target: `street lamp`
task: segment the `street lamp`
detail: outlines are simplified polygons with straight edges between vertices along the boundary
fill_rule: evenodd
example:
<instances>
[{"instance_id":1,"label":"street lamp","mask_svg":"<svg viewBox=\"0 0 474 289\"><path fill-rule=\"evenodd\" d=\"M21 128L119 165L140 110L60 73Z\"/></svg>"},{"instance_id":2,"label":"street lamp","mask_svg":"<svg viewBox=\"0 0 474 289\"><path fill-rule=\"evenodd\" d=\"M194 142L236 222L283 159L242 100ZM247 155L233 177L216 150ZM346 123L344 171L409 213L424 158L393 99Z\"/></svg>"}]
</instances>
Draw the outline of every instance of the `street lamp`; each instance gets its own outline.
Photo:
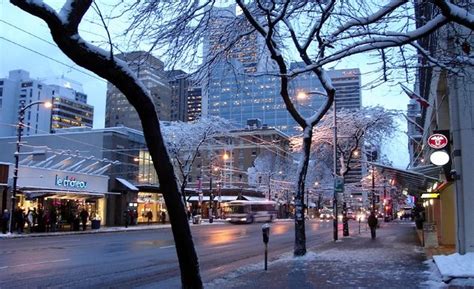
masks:
<instances>
[{"instance_id":1,"label":"street lamp","mask_svg":"<svg viewBox=\"0 0 474 289\"><path fill-rule=\"evenodd\" d=\"M13 182L11 202L11 209L9 223L9 229L10 233L13 233L13 217L16 206L16 201L17 185L18 177L19 159L21 144L21 140L24 123L23 123L25 111L34 105L38 105L43 104L47 108L51 108L52 103L48 101L35 101L25 106L23 102L22 102L18 112L17 136L16 150L15 155L15 165L14 169Z\"/></svg>"}]
</instances>

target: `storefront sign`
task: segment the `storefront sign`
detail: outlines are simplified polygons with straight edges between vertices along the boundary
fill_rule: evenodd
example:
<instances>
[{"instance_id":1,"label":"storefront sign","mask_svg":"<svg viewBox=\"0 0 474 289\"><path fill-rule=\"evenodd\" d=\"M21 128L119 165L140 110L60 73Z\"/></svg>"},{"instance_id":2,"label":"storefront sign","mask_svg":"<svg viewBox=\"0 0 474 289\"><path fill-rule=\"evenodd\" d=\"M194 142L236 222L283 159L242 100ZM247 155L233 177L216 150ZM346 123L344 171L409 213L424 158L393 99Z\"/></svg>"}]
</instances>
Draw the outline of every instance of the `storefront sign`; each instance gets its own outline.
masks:
<instances>
[{"instance_id":1,"label":"storefront sign","mask_svg":"<svg viewBox=\"0 0 474 289\"><path fill-rule=\"evenodd\" d=\"M431 163L438 166L442 166L448 163L450 159L449 155L446 151L442 150L438 150L431 153L430 158Z\"/></svg>"},{"instance_id":2,"label":"storefront sign","mask_svg":"<svg viewBox=\"0 0 474 289\"><path fill-rule=\"evenodd\" d=\"M435 199L439 198L439 193L425 193L421 195L421 198L424 199Z\"/></svg>"},{"instance_id":3,"label":"storefront sign","mask_svg":"<svg viewBox=\"0 0 474 289\"><path fill-rule=\"evenodd\" d=\"M56 174L55 181L55 185L59 187L71 188L80 189L85 189L87 186L87 182L78 180L73 176L67 176L64 178L57 175Z\"/></svg>"},{"instance_id":4,"label":"storefront sign","mask_svg":"<svg viewBox=\"0 0 474 289\"><path fill-rule=\"evenodd\" d=\"M440 149L446 147L448 143L448 141L447 137L442 134L437 133L432 135L428 138L428 144L431 148L436 149Z\"/></svg>"}]
</instances>

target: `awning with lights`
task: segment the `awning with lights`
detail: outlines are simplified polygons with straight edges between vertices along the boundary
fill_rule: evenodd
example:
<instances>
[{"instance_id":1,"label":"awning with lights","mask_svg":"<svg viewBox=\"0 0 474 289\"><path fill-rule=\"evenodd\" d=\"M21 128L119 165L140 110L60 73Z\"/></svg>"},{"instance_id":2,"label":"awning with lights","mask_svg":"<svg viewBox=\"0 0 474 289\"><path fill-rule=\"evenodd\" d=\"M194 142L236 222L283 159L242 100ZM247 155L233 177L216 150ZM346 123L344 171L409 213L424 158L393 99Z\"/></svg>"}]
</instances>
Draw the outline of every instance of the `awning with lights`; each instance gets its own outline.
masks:
<instances>
[{"instance_id":1,"label":"awning with lights","mask_svg":"<svg viewBox=\"0 0 474 289\"><path fill-rule=\"evenodd\" d=\"M414 194L413 193L417 194L425 192L429 189L433 187L434 184L443 182L438 178L431 176L412 170L405 170L377 163L372 162L368 162L369 165L373 166L385 176L394 180L395 184L402 187L410 193ZM431 175L433 168L428 168L431 170Z\"/></svg>"},{"instance_id":2,"label":"awning with lights","mask_svg":"<svg viewBox=\"0 0 474 289\"><path fill-rule=\"evenodd\" d=\"M106 197L104 193L81 192L73 191L66 191L44 190L33 190L29 191L27 190L22 191L23 195L28 199L33 199L41 197L47 197L57 199L93 199Z\"/></svg>"}]
</instances>

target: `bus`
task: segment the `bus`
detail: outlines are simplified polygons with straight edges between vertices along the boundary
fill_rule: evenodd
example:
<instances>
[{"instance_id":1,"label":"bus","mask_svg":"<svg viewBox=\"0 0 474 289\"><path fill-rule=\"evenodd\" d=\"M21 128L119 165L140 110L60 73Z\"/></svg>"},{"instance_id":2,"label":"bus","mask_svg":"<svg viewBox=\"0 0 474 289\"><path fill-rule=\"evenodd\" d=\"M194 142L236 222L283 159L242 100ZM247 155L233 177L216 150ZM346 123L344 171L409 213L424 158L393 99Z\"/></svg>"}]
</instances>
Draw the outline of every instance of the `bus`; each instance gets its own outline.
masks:
<instances>
[{"instance_id":1,"label":"bus","mask_svg":"<svg viewBox=\"0 0 474 289\"><path fill-rule=\"evenodd\" d=\"M247 223L249 224L255 222L270 222L277 218L277 203L273 201L254 201L236 200L228 203L228 212L226 215L226 220L232 223Z\"/></svg>"}]
</instances>

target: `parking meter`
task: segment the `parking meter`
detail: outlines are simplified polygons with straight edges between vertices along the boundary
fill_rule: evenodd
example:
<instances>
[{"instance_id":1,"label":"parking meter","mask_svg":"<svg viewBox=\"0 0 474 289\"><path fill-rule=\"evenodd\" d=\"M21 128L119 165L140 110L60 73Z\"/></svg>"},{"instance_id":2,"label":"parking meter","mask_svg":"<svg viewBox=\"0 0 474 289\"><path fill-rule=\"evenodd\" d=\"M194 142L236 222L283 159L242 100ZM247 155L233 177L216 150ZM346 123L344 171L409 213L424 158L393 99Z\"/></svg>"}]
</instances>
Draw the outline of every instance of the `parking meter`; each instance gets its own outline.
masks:
<instances>
[{"instance_id":1,"label":"parking meter","mask_svg":"<svg viewBox=\"0 0 474 289\"><path fill-rule=\"evenodd\" d=\"M265 223L262 227L263 243L264 241L265 247L265 252L264 265L264 269L267 270L267 263L268 257L267 259L268 253L268 246L270 230L270 225L267 223Z\"/></svg>"},{"instance_id":2,"label":"parking meter","mask_svg":"<svg viewBox=\"0 0 474 289\"><path fill-rule=\"evenodd\" d=\"M269 241L270 227L270 225L268 223L265 223L262 227L263 241L266 245Z\"/></svg>"}]
</instances>

